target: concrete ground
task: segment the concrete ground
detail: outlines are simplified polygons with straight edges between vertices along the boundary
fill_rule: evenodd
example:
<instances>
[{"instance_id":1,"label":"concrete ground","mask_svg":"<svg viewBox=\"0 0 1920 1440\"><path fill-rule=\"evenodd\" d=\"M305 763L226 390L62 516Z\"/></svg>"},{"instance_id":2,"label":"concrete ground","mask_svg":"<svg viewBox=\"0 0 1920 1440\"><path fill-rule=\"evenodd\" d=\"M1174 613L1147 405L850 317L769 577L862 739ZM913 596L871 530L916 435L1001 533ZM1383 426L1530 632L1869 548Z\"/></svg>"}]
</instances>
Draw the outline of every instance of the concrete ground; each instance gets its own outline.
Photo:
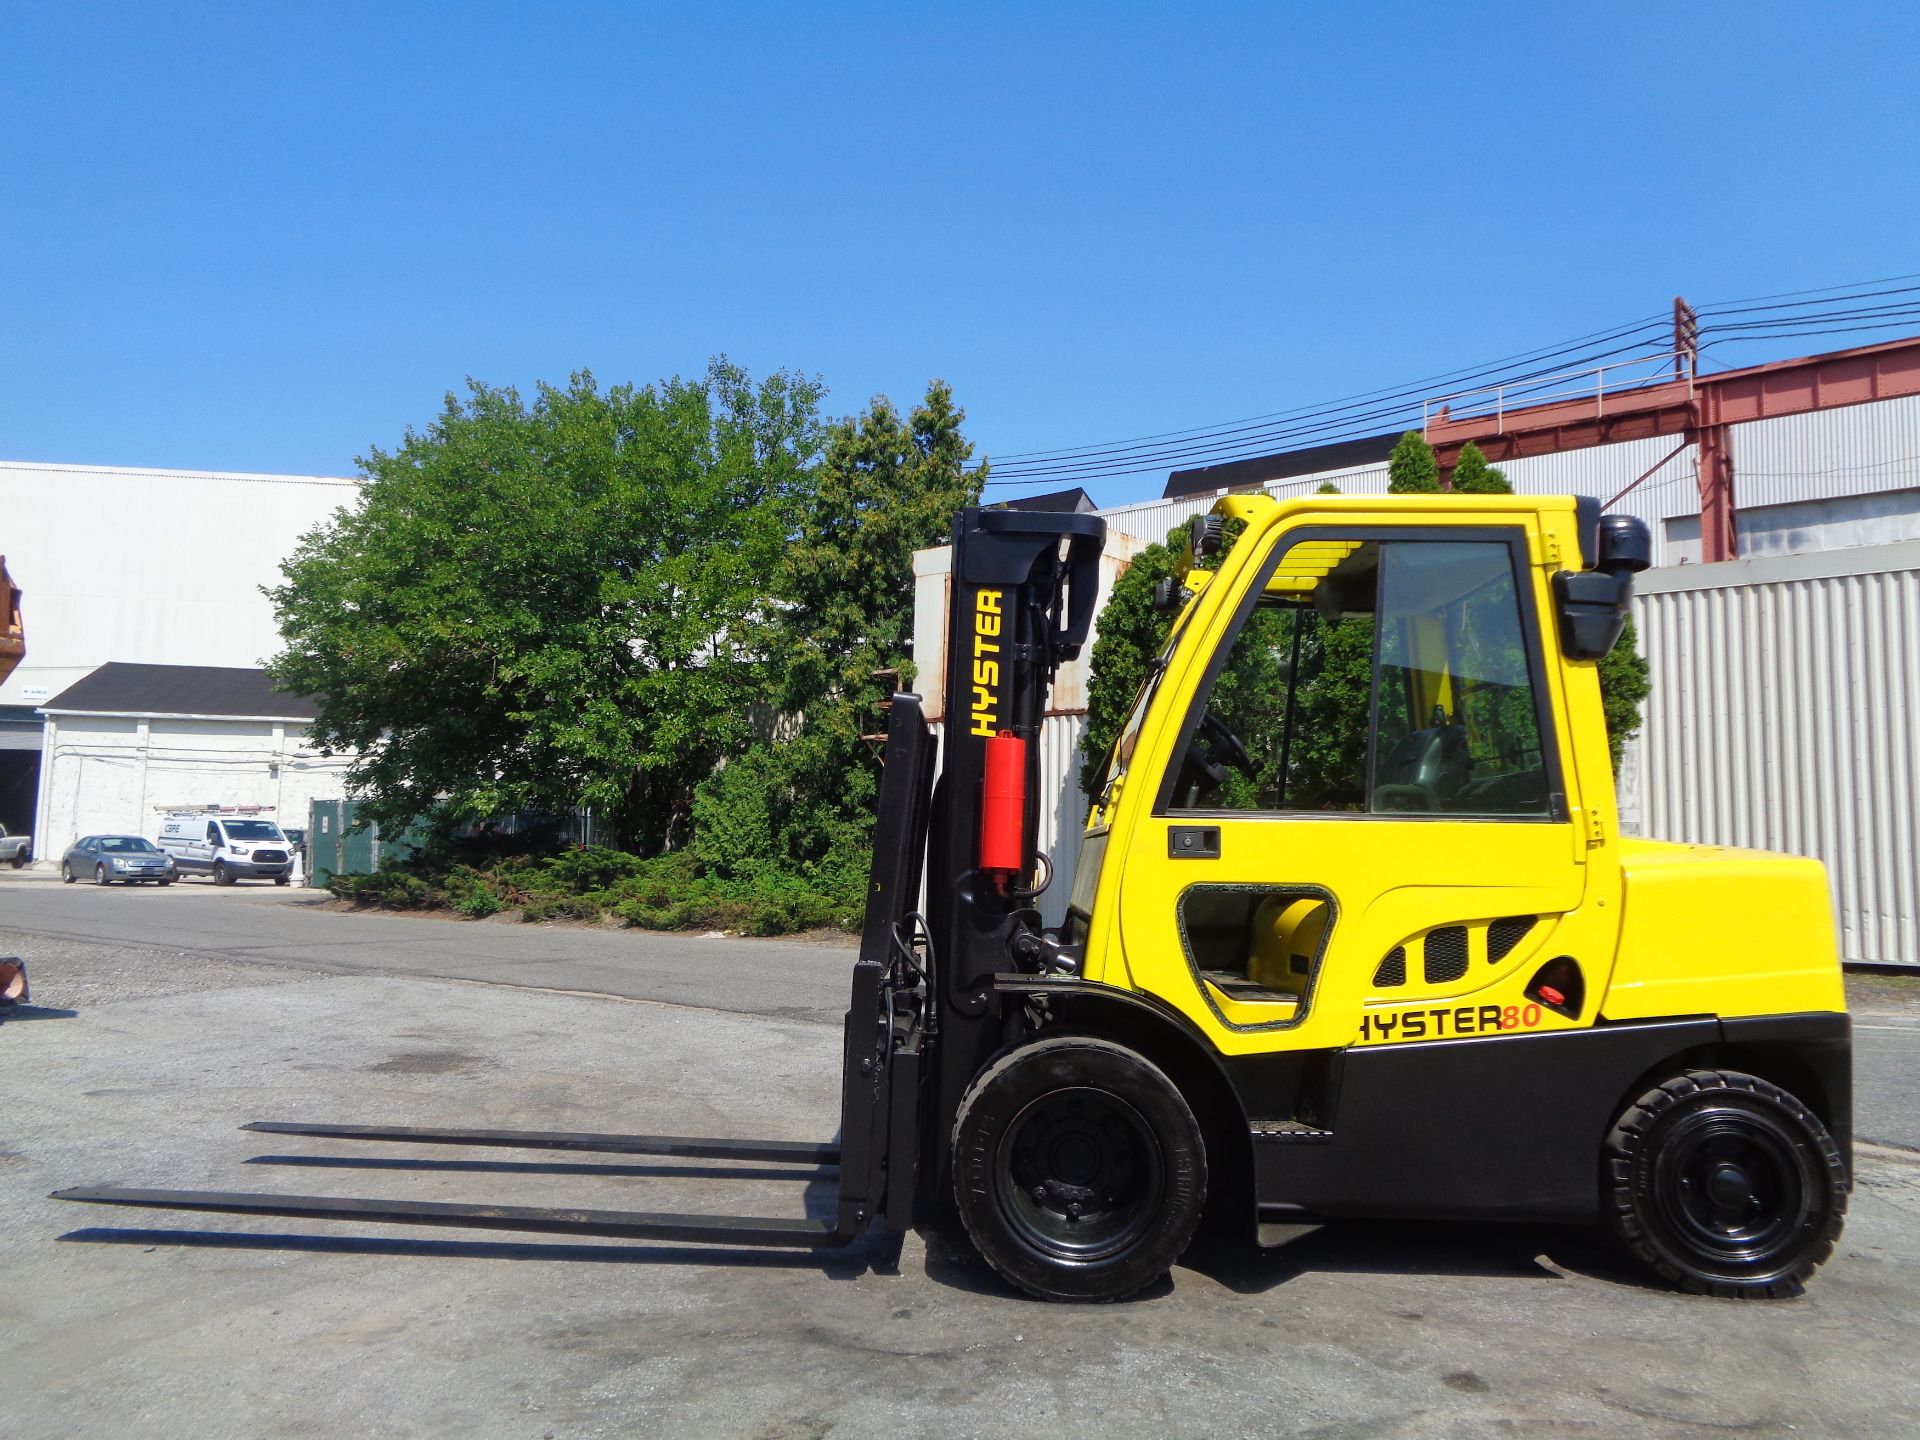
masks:
<instances>
[{"instance_id":1,"label":"concrete ground","mask_svg":"<svg viewBox=\"0 0 1920 1440\"><path fill-rule=\"evenodd\" d=\"M236 1130L253 1117L827 1138L836 1122L839 1006L849 955L841 948L333 914L274 890L102 892L40 883L0 877L0 951L29 957L37 1007L0 1029L0 1435L180 1437L721 1435L725 1436L1306 1434L1324 1436L1920 1434L1920 1156L1868 1145L1842 1249L1799 1301L1744 1305L1682 1296L1644 1283L1590 1234L1536 1227L1329 1226L1274 1252L1209 1241L1138 1302L1101 1308L1047 1306L1010 1295L955 1235L909 1236L897 1257L872 1244L830 1258L83 1207L46 1199L52 1188L108 1183L637 1209L827 1214L832 1174L582 1155L309 1142ZM1920 990L1895 980L1860 995L1862 1117L1912 1115ZM1868 1061L1867 1035L1882 1035L1889 1062Z\"/></svg>"}]
</instances>

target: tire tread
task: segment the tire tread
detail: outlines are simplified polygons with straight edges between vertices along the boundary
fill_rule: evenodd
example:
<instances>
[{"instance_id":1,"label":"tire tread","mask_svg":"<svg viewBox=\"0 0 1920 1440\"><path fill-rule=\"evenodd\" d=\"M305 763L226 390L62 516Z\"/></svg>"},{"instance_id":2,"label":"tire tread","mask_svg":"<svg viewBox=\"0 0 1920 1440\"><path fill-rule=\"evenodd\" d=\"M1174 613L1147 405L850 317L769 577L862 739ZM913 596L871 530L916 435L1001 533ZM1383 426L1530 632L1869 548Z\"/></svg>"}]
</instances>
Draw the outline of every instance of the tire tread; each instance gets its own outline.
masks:
<instances>
[{"instance_id":1,"label":"tire tread","mask_svg":"<svg viewBox=\"0 0 1920 1440\"><path fill-rule=\"evenodd\" d=\"M1830 1257L1837 1244L1847 1206L1849 1184L1846 1159L1818 1116L1788 1091L1760 1077L1734 1070L1689 1069L1665 1079L1626 1108L1610 1131L1603 1154L1603 1209L1609 1229L1640 1263L1669 1282L1694 1293L1732 1299L1784 1299L1801 1295L1806 1279ZM1693 1275L1663 1255L1639 1217L1632 1197L1633 1163L1650 1129L1678 1104L1714 1089L1741 1094L1774 1103L1804 1127L1817 1144L1819 1156L1834 1181L1832 1211L1822 1236L1788 1275L1762 1284L1736 1284Z\"/></svg>"},{"instance_id":2,"label":"tire tread","mask_svg":"<svg viewBox=\"0 0 1920 1440\"><path fill-rule=\"evenodd\" d=\"M1028 1063L1044 1052L1069 1049L1102 1051L1126 1062L1142 1066L1166 1084L1170 1093L1185 1105L1184 1096L1160 1068L1134 1050L1114 1042L1081 1034L1064 1034L1016 1044L997 1055L972 1079L957 1108L949 1139L951 1155L961 1154L961 1138L968 1119L980 1098L991 1091L996 1080L1017 1065ZM1037 1298L1055 1300L1066 1298L1082 1304L1108 1304L1127 1299L1167 1273L1145 1274L1134 1284L1105 1293L1065 1295L1036 1288L1029 1280L1012 1271L976 1239L974 1247L995 1274L1011 1286ZM1201 1160L1200 1191L1193 1208L1196 1219L1204 1208L1206 1193L1206 1155L1203 1135L1199 1149ZM1168 1258L1170 1266L1186 1248L1184 1241L1179 1252ZM1195 1134L1201 1133L1195 1118ZM956 1166L956 1190L959 1178Z\"/></svg>"}]
</instances>

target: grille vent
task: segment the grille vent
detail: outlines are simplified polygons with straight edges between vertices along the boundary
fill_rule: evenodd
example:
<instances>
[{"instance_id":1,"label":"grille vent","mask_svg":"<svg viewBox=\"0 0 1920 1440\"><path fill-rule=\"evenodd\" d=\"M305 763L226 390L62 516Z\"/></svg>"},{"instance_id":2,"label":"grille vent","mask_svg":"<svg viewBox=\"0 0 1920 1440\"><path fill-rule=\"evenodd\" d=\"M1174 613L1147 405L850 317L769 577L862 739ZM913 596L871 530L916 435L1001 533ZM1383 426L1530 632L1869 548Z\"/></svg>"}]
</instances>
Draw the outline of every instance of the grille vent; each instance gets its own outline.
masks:
<instances>
[{"instance_id":1,"label":"grille vent","mask_svg":"<svg viewBox=\"0 0 1920 1440\"><path fill-rule=\"evenodd\" d=\"M1457 981L1465 976L1468 970L1468 954L1466 930L1461 926L1452 926L1432 931L1427 935L1424 945L1424 979L1429 984L1443 984Z\"/></svg>"},{"instance_id":2,"label":"grille vent","mask_svg":"<svg viewBox=\"0 0 1920 1440\"><path fill-rule=\"evenodd\" d=\"M1404 946L1397 946L1382 959L1372 980L1376 988L1398 987L1406 984L1406 954Z\"/></svg>"},{"instance_id":3,"label":"grille vent","mask_svg":"<svg viewBox=\"0 0 1920 1440\"><path fill-rule=\"evenodd\" d=\"M1491 922L1488 928L1487 954L1490 963L1497 963L1506 957L1535 926L1537 917L1528 916L1502 918Z\"/></svg>"}]
</instances>

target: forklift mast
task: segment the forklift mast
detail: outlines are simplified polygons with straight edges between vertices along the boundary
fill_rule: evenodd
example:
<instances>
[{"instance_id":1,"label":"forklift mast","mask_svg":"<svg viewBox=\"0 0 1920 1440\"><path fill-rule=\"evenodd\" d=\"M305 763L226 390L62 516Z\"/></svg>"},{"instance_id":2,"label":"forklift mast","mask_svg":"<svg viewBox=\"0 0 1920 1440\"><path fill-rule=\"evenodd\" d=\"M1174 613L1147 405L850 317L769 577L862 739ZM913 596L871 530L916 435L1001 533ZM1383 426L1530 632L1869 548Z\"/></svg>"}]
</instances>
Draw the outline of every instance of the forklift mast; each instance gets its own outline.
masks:
<instances>
[{"instance_id":1,"label":"forklift mast","mask_svg":"<svg viewBox=\"0 0 1920 1440\"><path fill-rule=\"evenodd\" d=\"M1105 522L1095 515L968 508L955 521L948 616L941 776L933 801L928 849L926 913L939 967L940 1038L923 1123L932 1137L947 1136L962 1093L991 1053L1004 1044L999 1003L990 978L1040 954L1039 918L1029 886L1037 870L1052 868L1038 853L1041 727L1057 666L1077 657L1092 627ZM950 1187L945 1145L939 1145L939 1163L923 1166L923 1193L944 1195Z\"/></svg>"}]
</instances>

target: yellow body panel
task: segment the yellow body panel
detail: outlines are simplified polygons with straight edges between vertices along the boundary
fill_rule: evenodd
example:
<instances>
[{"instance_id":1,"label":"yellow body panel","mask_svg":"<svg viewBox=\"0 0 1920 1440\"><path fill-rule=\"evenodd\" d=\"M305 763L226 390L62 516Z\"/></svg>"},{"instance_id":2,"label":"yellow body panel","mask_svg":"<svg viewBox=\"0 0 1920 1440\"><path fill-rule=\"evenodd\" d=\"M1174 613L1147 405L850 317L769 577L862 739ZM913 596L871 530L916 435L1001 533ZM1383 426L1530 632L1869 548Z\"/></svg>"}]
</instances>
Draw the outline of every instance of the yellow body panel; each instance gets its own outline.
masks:
<instances>
[{"instance_id":1,"label":"yellow body panel","mask_svg":"<svg viewBox=\"0 0 1920 1440\"><path fill-rule=\"evenodd\" d=\"M1614 1020L1693 1014L1740 1016L1845 1010L1845 1003L1826 872L1817 860L1738 849L1630 839L1621 844L1625 885L1624 921L1613 975L1601 1011Z\"/></svg>"},{"instance_id":2,"label":"yellow body panel","mask_svg":"<svg viewBox=\"0 0 1920 1440\"><path fill-rule=\"evenodd\" d=\"M1178 1009L1224 1054L1239 1055L1590 1026L1597 1020L1708 1013L1742 1015L1842 1008L1830 910L1819 865L1789 858L1700 851L1621 840L1596 664L1566 659L1556 636L1551 576L1581 563L1574 501L1560 498L1446 495L1429 497L1225 497L1215 511L1246 523L1244 533L1184 609L1161 677L1130 744L1123 777L1092 810L1082 864L1098 871L1075 886L1089 900L1083 972L1089 979L1153 994ZM1555 819L1347 813L1163 812L1157 807L1188 713L1265 562L1301 527L1342 527L1523 531L1527 563L1517 599L1536 617L1552 745L1563 795ZM1250 929L1242 985L1203 967L1180 919L1197 886L1244 895L1272 891ZM1271 597L1306 592L1357 544L1316 538L1287 553L1265 588ZM1546 959L1577 956L1586 986L1580 1013L1567 1017L1525 994ZM1427 980L1423 956L1430 931L1464 927L1469 960L1459 978ZM1170 828L1198 824L1219 828L1217 856L1170 859ZM1308 975L1272 982L1301 926L1321 942ZM1527 937L1495 961L1489 957L1488 923L1532 917ZM1439 671L1415 675L1416 703L1454 710L1451 680ZM1385 991L1375 972L1398 947L1406 982ZM1429 643L1408 626L1415 655Z\"/></svg>"}]
</instances>

